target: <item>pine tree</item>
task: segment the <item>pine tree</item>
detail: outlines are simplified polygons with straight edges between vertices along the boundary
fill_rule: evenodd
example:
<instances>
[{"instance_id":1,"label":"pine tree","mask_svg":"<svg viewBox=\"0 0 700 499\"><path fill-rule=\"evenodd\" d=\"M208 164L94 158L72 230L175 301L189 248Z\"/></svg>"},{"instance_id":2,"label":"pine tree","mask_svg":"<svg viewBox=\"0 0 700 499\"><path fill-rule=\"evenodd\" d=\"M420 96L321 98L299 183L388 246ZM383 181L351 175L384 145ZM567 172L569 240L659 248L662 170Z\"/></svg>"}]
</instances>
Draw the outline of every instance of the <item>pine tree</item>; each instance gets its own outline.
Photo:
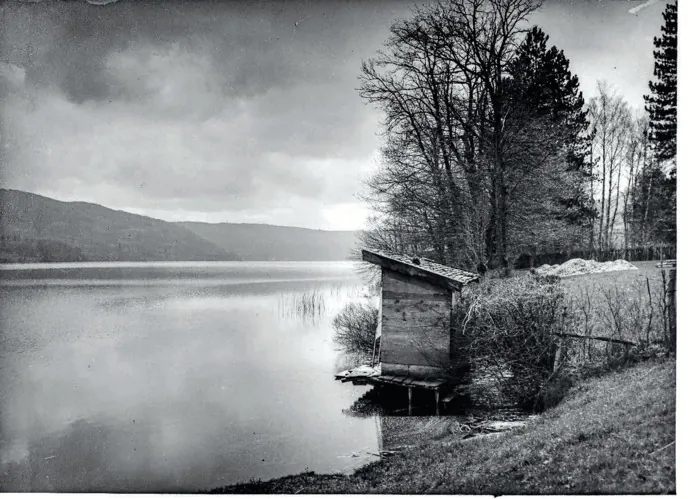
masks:
<instances>
[{"instance_id":1,"label":"pine tree","mask_svg":"<svg viewBox=\"0 0 700 499\"><path fill-rule=\"evenodd\" d=\"M650 121L650 132L649 137L655 161L643 179L649 185L650 198L646 199L648 213L648 235L653 239L674 243L676 236L676 166L675 162L677 143L677 1L666 5L663 15L662 37L654 37L655 57L654 75L657 81L648 83L652 94L644 96ZM670 163L670 167L664 175L664 163Z\"/></svg>"},{"instance_id":2,"label":"pine tree","mask_svg":"<svg viewBox=\"0 0 700 499\"><path fill-rule=\"evenodd\" d=\"M654 53L655 62L654 69L654 75L658 81L648 83L652 94L643 96L646 102L646 109L649 114L651 133L650 139L653 146L655 157L660 163L676 158L677 108L677 1L666 5L663 15L665 23L662 27L662 36L653 38L656 49Z\"/></svg>"},{"instance_id":3,"label":"pine tree","mask_svg":"<svg viewBox=\"0 0 700 499\"><path fill-rule=\"evenodd\" d=\"M676 240L676 209L676 187L675 178L665 175L659 167L643 168L637 176L631 194L631 213L632 211L631 229L634 245L646 247L647 246L667 243L674 244Z\"/></svg>"},{"instance_id":4,"label":"pine tree","mask_svg":"<svg viewBox=\"0 0 700 499\"><path fill-rule=\"evenodd\" d=\"M563 125L564 134L561 138L566 152L567 169L578 180L568 189L562 189L561 195L558 201L562 209L560 217L570 223L580 225L591 223L596 214L586 190L591 175L590 152L591 138L587 132L589 125L584 99L580 90L578 77L570 72L568 60L562 51L555 46L547 47L549 36L538 27L533 27L528 33L520 48L511 70L516 90L516 97L538 116L546 116Z\"/></svg>"}]
</instances>

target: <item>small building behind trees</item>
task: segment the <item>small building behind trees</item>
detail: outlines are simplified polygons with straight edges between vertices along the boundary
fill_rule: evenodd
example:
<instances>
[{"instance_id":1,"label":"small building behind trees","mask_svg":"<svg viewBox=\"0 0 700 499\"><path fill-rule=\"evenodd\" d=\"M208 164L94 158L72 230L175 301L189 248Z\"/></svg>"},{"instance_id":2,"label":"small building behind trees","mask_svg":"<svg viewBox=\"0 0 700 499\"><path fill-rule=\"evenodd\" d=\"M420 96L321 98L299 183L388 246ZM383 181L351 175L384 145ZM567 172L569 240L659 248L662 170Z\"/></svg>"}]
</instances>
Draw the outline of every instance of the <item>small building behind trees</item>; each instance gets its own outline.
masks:
<instances>
[{"instance_id":1,"label":"small building behind trees","mask_svg":"<svg viewBox=\"0 0 700 499\"><path fill-rule=\"evenodd\" d=\"M421 258L388 254L379 251L362 249L362 260L381 266L381 294L380 317L378 335L381 335L380 350L381 376L400 376L415 379L438 379L443 377L455 354L453 309L464 286L479 281L478 275Z\"/></svg>"}]
</instances>

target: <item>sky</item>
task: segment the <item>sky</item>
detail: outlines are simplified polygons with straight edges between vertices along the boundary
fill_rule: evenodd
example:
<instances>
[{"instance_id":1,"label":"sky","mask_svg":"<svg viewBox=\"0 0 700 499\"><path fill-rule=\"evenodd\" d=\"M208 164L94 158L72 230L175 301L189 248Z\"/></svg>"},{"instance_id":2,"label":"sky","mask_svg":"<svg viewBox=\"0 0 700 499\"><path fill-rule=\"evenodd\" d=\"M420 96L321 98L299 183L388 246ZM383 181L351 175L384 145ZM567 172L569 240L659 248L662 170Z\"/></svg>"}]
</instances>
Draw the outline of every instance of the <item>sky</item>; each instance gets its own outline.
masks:
<instances>
[{"instance_id":1,"label":"sky","mask_svg":"<svg viewBox=\"0 0 700 499\"><path fill-rule=\"evenodd\" d=\"M396 0L173 1L85 0L60 1L6 1L0 9L0 186L33 192L65 201L86 201L167 220L267 223L333 230L361 229L369 210L361 199L366 178L378 167L382 115L357 95L361 62L380 50L393 20L409 16L413 2ZM640 114L653 70L653 37L660 34L665 0L548 0L531 18L569 58L572 71L579 76L584 97L592 97L598 80L607 80Z\"/></svg>"}]
</instances>

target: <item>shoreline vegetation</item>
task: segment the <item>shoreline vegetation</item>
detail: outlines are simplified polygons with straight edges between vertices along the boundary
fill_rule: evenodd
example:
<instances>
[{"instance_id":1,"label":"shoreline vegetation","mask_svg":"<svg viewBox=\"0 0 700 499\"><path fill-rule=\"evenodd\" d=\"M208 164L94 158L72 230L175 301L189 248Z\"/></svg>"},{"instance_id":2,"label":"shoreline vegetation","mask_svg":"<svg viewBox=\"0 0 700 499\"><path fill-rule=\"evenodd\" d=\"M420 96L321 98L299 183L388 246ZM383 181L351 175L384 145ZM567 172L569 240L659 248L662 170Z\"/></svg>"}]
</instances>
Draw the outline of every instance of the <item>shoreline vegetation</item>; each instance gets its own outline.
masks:
<instances>
[{"instance_id":1,"label":"shoreline vegetation","mask_svg":"<svg viewBox=\"0 0 700 499\"><path fill-rule=\"evenodd\" d=\"M536 418L528 418L524 426L502 432L475 436L456 433L436 441L419 432L399 451L380 452L381 459L357 470L352 475L303 473L266 481L255 480L215 489L210 493L349 493L540 494L666 494L675 493L675 356L669 348L663 311L665 294L659 270L650 262L644 262L632 270L576 275L531 289L537 279L523 276L506 279L488 279L480 293L495 303L489 310L498 316L504 298L519 302L518 310L528 310L531 299L559 294L571 327L589 337L600 334L605 337L630 339L636 346L623 352L607 343L576 341L567 343L566 368L555 382L544 385L544 397ZM376 310L369 305L351 304L337 316L334 324L339 342L347 350L358 354L371 348L372 330L376 328ZM530 326L538 330L544 318L537 315ZM493 341L489 330L473 333ZM517 331L513 323L507 329Z\"/></svg>"},{"instance_id":2,"label":"shoreline vegetation","mask_svg":"<svg viewBox=\"0 0 700 499\"><path fill-rule=\"evenodd\" d=\"M561 403L520 428L477 438L425 443L385 457L361 468L351 475L302 473L268 481L252 481L214 489L210 493L282 493L473 494L675 494L675 358L652 360L588 379L573 388Z\"/></svg>"}]
</instances>

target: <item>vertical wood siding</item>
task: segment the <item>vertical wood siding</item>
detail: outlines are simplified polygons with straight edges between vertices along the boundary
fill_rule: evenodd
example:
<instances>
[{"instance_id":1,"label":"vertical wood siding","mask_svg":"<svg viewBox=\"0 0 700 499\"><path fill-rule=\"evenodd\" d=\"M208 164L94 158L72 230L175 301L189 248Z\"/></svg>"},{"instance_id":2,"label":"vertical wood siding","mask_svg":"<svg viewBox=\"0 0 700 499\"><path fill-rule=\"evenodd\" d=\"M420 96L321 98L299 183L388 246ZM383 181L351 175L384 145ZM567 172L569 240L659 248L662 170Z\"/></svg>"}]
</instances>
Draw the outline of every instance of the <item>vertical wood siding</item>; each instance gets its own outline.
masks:
<instances>
[{"instance_id":1,"label":"vertical wood siding","mask_svg":"<svg viewBox=\"0 0 700 499\"><path fill-rule=\"evenodd\" d=\"M383 269L382 283L382 372L388 374L415 374L419 372L429 373L446 366L450 358L450 319L452 303L452 294L449 290L438 287L419 278L402 275L387 269Z\"/></svg>"}]
</instances>

